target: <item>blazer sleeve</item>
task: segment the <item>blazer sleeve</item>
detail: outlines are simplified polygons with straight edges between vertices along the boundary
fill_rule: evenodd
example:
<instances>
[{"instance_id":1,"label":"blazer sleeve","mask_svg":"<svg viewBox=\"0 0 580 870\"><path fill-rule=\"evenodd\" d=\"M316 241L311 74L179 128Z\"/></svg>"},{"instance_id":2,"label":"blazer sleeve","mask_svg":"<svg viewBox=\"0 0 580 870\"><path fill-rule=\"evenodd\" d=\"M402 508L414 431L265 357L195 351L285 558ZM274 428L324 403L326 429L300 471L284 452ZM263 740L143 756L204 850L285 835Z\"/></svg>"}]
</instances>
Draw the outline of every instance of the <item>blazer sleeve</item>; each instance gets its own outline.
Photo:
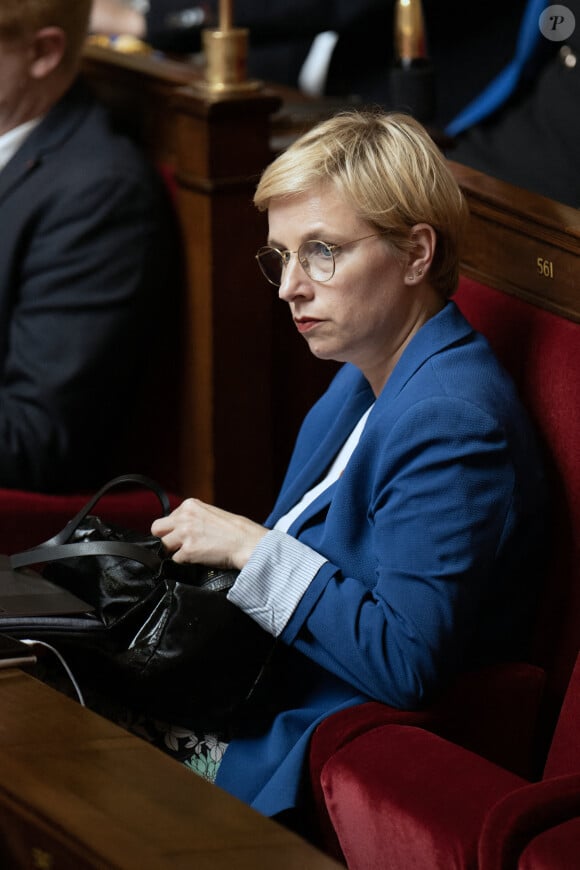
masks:
<instances>
[{"instance_id":1,"label":"blazer sleeve","mask_svg":"<svg viewBox=\"0 0 580 870\"><path fill-rule=\"evenodd\" d=\"M494 574L504 538L509 538L513 522L514 470L505 433L487 413L458 399L439 397L420 401L405 413L387 437L378 461L371 463L362 450L337 488L326 519L327 529L343 540L333 543L321 538L322 547L339 554L353 547L359 551L360 573L349 561L347 573L330 559L309 586L287 626L285 639L368 695L396 706L412 707L426 700L458 671L484 608L493 600L501 610L502 589L494 587ZM361 524L355 516L365 509L358 494L372 474L371 497ZM370 589L368 580L371 570L375 577Z\"/></svg>"},{"instance_id":2,"label":"blazer sleeve","mask_svg":"<svg viewBox=\"0 0 580 870\"><path fill-rule=\"evenodd\" d=\"M503 538L510 536L513 518L514 472L506 436L494 419L481 410L456 399L439 397L420 401L405 413L378 448L376 432L363 438L335 490L327 513L297 534L304 551L314 550L327 556L289 618L280 638L367 696L400 707L413 708L426 700L457 672L485 605L494 600L500 610L502 589L494 587L494 568L501 552ZM293 568L289 566L287 581L291 585Z\"/></svg>"}]
</instances>

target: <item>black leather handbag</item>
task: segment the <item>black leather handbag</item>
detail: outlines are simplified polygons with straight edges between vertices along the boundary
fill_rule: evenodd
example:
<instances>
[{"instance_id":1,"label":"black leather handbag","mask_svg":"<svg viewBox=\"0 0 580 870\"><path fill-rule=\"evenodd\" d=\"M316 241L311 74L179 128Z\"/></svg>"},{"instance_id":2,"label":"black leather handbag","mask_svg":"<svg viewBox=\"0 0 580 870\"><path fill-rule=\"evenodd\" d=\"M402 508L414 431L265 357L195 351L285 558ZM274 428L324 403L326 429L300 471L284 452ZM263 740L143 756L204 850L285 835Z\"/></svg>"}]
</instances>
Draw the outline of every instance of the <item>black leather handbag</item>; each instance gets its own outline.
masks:
<instances>
[{"instance_id":1,"label":"black leather handbag","mask_svg":"<svg viewBox=\"0 0 580 870\"><path fill-rule=\"evenodd\" d=\"M243 719L277 642L225 596L237 577L237 571L213 569L198 565L180 565L167 558L160 538L109 524L91 512L100 498L115 485L130 483L146 486L158 495L164 515L170 513L169 501L164 491L154 481L139 475L126 475L108 482L58 534L36 547L10 557L12 568L41 564L44 577L79 596L94 610L78 616L27 617L5 625L3 631L17 637L29 637L51 643L63 656L80 682L143 713L166 721L217 732L230 731L238 716Z\"/></svg>"}]
</instances>

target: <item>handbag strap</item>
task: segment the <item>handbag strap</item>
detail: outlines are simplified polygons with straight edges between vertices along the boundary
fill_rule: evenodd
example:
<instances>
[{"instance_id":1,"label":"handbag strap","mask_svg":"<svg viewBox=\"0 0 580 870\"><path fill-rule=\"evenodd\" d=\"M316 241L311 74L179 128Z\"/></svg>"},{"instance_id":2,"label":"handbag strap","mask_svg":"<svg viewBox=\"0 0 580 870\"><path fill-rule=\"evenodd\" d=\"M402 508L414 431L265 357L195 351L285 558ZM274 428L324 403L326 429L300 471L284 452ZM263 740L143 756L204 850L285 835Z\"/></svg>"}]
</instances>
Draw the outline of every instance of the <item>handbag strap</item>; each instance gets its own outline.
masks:
<instances>
[{"instance_id":1,"label":"handbag strap","mask_svg":"<svg viewBox=\"0 0 580 870\"><path fill-rule=\"evenodd\" d=\"M11 568L17 568L82 556L97 555L105 555L116 556L138 562L148 568L155 570L159 569L164 560L154 552L144 547L128 542L102 541L90 541L60 544L52 544L48 542L37 547L9 556Z\"/></svg>"},{"instance_id":2,"label":"handbag strap","mask_svg":"<svg viewBox=\"0 0 580 870\"><path fill-rule=\"evenodd\" d=\"M130 483L138 484L150 490L158 497L164 516L168 515L171 511L170 501L164 489L155 481L143 475L135 474L125 474L112 479L100 488L87 502L73 518L69 520L63 529L43 544L62 544L69 540L80 524L92 510L100 499L113 488L120 485Z\"/></svg>"},{"instance_id":3,"label":"handbag strap","mask_svg":"<svg viewBox=\"0 0 580 870\"><path fill-rule=\"evenodd\" d=\"M46 541L31 549L9 556L12 569L61 559L87 555L112 555L131 559L153 569L157 569L163 560L151 550L129 542L99 541L89 542L67 543L82 522L104 495L116 486L129 483L138 484L150 490L158 497L164 516L168 515L172 509L166 492L157 482L150 478L139 474L124 474L109 481L92 496L73 518L69 520L63 529Z\"/></svg>"}]
</instances>

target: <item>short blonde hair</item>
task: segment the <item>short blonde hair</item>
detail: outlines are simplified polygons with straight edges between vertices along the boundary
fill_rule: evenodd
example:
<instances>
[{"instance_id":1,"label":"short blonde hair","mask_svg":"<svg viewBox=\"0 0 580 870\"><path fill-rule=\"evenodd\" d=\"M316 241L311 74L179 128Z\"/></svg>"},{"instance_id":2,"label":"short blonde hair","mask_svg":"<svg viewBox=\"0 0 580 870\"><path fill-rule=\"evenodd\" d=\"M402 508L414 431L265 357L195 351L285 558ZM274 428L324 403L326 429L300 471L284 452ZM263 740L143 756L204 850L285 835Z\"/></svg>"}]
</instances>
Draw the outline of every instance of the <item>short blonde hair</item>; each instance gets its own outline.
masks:
<instances>
[{"instance_id":1,"label":"short blonde hair","mask_svg":"<svg viewBox=\"0 0 580 870\"><path fill-rule=\"evenodd\" d=\"M456 290L459 274L459 247L468 212L466 202L445 158L424 127L412 117L401 113L388 113L378 110L341 112L311 129L280 154L263 172L254 197L254 204L262 211L267 209L271 200L302 194L324 183L331 183L364 221L386 233L395 250L405 252L411 250L410 230L415 224L426 223L435 229L437 240L436 249L430 272L432 286L446 297Z\"/></svg>"},{"instance_id":2,"label":"short blonde hair","mask_svg":"<svg viewBox=\"0 0 580 870\"><path fill-rule=\"evenodd\" d=\"M75 64L79 57L88 33L92 0L0 0L0 38L9 41L18 41L45 27L54 26L60 27L66 34L66 48L64 58L64 64Z\"/></svg>"}]
</instances>

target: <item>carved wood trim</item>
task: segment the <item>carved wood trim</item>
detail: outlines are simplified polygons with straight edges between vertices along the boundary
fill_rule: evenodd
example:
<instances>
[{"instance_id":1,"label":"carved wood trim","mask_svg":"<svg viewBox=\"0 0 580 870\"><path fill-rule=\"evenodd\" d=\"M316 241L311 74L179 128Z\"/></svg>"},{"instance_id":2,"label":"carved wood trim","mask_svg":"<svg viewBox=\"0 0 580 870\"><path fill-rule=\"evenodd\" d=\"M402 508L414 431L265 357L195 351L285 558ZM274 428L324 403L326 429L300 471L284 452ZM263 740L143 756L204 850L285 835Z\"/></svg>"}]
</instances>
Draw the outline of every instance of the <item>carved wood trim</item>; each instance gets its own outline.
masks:
<instances>
[{"instance_id":1,"label":"carved wood trim","mask_svg":"<svg viewBox=\"0 0 580 870\"><path fill-rule=\"evenodd\" d=\"M580 322L580 211L492 178L460 164L451 162L451 167L468 201L471 216L461 260L461 272L468 276L572 320Z\"/></svg>"}]
</instances>

